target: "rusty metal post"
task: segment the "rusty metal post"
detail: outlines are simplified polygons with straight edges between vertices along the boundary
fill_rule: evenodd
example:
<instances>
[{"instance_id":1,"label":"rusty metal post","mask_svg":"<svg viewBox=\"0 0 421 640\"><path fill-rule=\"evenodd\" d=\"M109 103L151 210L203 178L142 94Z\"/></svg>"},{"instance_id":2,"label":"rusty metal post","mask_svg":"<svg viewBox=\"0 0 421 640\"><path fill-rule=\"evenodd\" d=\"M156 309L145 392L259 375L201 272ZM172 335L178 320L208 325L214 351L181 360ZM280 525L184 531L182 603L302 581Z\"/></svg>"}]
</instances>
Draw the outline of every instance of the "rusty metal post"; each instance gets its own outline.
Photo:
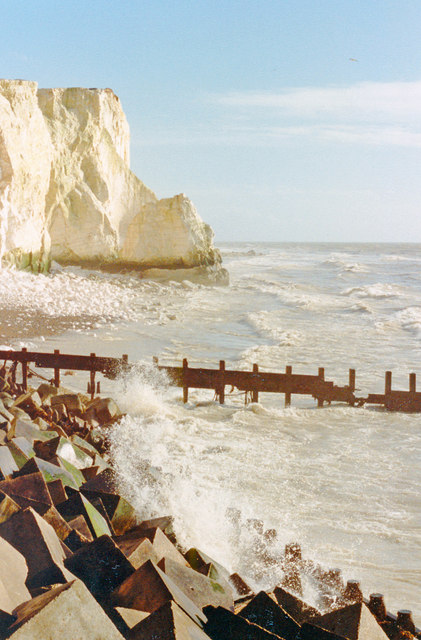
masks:
<instances>
[{"instance_id":1,"label":"rusty metal post","mask_svg":"<svg viewBox=\"0 0 421 640\"><path fill-rule=\"evenodd\" d=\"M289 392L287 393L285 393L285 403L284 401L285 407L289 407L291 404L291 393ZM287 365L285 369L285 372L287 376L291 376L292 374L292 366Z\"/></svg>"},{"instance_id":2,"label":"rusty metal post","mask_svg":"<svg viewBox=\"0 0 421 640\"><path fill-rule=\"evenodd\" d=\"M96 373L94 369L91 369L90 374L90 385L91 399L94 399L95 393L95 373ZM95 358L96 356L96 354L95 353L91 353L90 356L91 358Z\"/></svg>"},{"instance_id":3,"label":"rusty metal post","mask_svg":"<svg viewBox=\"0 0 421 640\"><path fill-rule=\"evenodd\" d=\"M188 366L188 362L187 359L183 359L183 402L186 403L188 402L188 386L185 384L186 380Z\"/></svg>"},{"instance_id":4,"label":"rusty metal post","mask_svg":"<svg viewBox=\"0 0 421 640\"><path fill-rule=\"evenodd\" d=\"M385 394L386 396L390 394L392 389L392 372L390 371L386 371L385 374Z\"/></svg>"},{"instance_id":5,"label":"rusty metal post","mask_svg":"<svg viewBox=\"0 0 421 640\"><path fill-rule=\"evenodd\" d=\"M54 370L54 385L58 388L60 385L60 369L59 367L55 367ZM54 352L55 355L59 355L61 350L55 349Z\"/></svg>"},{"instance_id":6,"label":"rusty metal post","mask_svg":"<svg viewBox=\"0 0 421 640\"><path fill-rule=\"evenodd\" d=\"M224 376L225 366L225 362L224 360L220 360L219 365L219 369L221 373L220 375L221 379L220 385L218 389L219 399L220 404L224 404L225 398L225 391Z\"/></svg>"},{"instance_id":7,"label":"rusty metal post","mask_svg":"<svg viewBox=\"0 0 421 640\"><path fill-rule=\"evenodd\" d=\"M349 387L351 392L353 392L355 391L356 379L356 373L355 369L349 369Z\"/></svg>"},{"instance_id":8,"label":"rusty metal post","mask_svg":"<svg viewBox=\"0 0 421 640\"><path fill-rule=\"evenodd\" d=\"M26 360L22 359L22 364L21 362L22 370L22 386L24 391L26 392L27 390L28 367L28 364ZM22 353L26 353L27 352L27 348L23 347L22 349Z\"/></svg>"},{"instance_id":9,"label":"rusty metal post","mask_svg":"<svg viewBox=\"0 0 421 640\"><path fill-rule=\"evenodd\" d=\"M99 394L101 393L100 382L99 380L97 383L97 387L96 391L98 395Z\"/></svg>"},{"instance_id":10,"label":"rusty metal post","mask_svg":"<svg viewBox=\"0 0 421 640\"><path fill-rule=\"evenodd\" d=\"M410 392L415 394L416 392L416 374L414 373L410 373L409 376L409 390Z\"/></svg>"},{"instance_id":11,"label":"rusty metal post","mask_svg":"<svg viewBox=\"0 0 421 640\"><path fill-rule=\"evenodd\" d=\"M258 403L259 400L258 399L259 394L257 389L253 389L252 392L252 402L254 403ZM259 370L258 364L253 364L253 373L257 374Z\"/></svg>"},{"instance_id":12,"label":"rusty metal post","mask_svg":"<svg viewBox=\"0 0 421 640\"><path fill-rule=\"evenodd\" d=\"M325 377L325 370L323 367L319 367L318 372L318 376L321 381L324 381ZM318 407L323 407L324 401L322 398L318 398Z\"/></svg>"}]
</instances>

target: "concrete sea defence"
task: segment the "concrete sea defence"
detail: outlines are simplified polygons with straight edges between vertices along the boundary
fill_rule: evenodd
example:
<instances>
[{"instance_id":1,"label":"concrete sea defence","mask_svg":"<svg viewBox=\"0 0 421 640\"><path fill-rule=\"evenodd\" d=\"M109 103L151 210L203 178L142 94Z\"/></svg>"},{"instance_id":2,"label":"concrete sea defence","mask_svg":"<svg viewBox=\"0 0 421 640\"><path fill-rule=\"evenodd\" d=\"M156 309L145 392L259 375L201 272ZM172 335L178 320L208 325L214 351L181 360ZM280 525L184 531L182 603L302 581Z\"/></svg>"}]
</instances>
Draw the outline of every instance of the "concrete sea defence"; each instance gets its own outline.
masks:
<instances>
[{"instance_id":1,"label":"concrete sea defence","mask_svg":"<svg viewBox=\"0 0 421 640\"><path fill-rule=\"evenodd\" d=\"M125 638L129 639L238 640L285 640L386 639L421 638L408 610L400 610L395 617L387 612L383 597L377 593L365 600L357 580L344 583L339 569L327 569L303 557L299 545L292 543L286 546L282 558L283 580L269 592L253 593L245 577L228 571L198 548L185 549L178 544L170 514L140 522L134 509L119 492L108 450L107 434L122 415L112 398L89 396L44 382L35 388L24 389L15 379L13 368L0 368L0 613L0 638L59 640ZM260 554L268 569L275 560L268 551L278 535L274 529L266 530L260 520L248 520L245 525L256 543L256 554ZM311 604L304 601L302 585L310 578L317 594ZM238 522L239 514L232 510L227 516Z\"/></svg>"}]
</instances>

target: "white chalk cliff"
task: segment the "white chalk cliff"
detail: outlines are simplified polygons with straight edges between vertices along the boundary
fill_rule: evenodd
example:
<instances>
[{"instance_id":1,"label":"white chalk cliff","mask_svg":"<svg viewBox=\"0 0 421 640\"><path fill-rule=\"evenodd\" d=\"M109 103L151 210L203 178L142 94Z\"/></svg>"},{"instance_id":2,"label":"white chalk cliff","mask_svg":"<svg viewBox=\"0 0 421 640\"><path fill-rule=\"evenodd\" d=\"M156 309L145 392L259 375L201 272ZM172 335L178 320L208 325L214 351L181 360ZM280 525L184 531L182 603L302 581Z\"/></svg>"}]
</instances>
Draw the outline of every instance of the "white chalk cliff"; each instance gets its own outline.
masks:
<instances>
[{"instance_id":1,"label":"white chalk cliff","mask_svg":"<svg viewBox=\"0 0 421 640\"><path fill-rule=\"evenodd\" d=\"M220 253L212 246L213 232L201 219L192 203L185 195L159 200L129 168L129 127L118 97L109 89L58 88L38 90L36 82L16 80L0 80L0 262L44 271L52 258L61 263L106 267L198 269L201 273L224 279L226 273L220 266Z\"/></svg>"}]
</instances>

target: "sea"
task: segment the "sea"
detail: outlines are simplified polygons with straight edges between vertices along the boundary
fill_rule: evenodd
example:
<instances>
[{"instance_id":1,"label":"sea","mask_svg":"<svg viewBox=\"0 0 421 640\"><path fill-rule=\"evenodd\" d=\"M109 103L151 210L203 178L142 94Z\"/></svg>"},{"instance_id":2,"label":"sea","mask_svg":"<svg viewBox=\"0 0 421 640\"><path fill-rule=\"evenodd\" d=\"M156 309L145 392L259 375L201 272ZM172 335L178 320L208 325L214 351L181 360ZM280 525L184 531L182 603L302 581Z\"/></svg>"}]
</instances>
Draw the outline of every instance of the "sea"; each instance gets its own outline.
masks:
<instances>
[{"instance_id":1,"label":"sea","mask_svg":"<svg viewBox=\"0 0 421 640\"><path fill-rule=\"evenodd\" d=\"M228 368L250 370L255 362L264 371L283 372L288 364L294 373L315 374L324 366L326 379L341 385L347 384L349 367L356 370L357 396L383 392L385 371L392 371L393 388L407 390L409 372L417 373L421 392L421 244L359 244L261 243L219 243L225 269L230 273L230 286L208 286L185 280L152 281L133 273L112 274L54 264L50 275L36 275L4 268L0 273L0 310L1 344L15 348L110 356L128 355L130 363L139 363L130 376L120 381L101 380L101 392L113 396L126 414L111 434L111 452L121 490L135 505L141 518L172 514L177 537L185 548L196 546L232 572L236 571L254 588L270 589L282 580L281 556L285 543L300 543L303 556L327 568L341 568L345 579L359 579L364 595L383 592L388 610L411 609L416 623L421 624L421 415L390 412L374 406L354 408L339 403L319 408L312 397L292 396L291 407L285 407L283 395L259 393L259 403L245 403L245 394L227 387L225 405L218 404L212 391L190 390L188 403L183 405L181 389L172 388L151 362L154 356L163 364L180 366L185 357L191 366L217 367L222 358ZM86 374L62 376L65 387L85 390ZM253 520L262 521L263 530L276 529L268 549ZM310 579L304 586L304 599L317 603L317 589Z\"/></svg>"}]
</instances>

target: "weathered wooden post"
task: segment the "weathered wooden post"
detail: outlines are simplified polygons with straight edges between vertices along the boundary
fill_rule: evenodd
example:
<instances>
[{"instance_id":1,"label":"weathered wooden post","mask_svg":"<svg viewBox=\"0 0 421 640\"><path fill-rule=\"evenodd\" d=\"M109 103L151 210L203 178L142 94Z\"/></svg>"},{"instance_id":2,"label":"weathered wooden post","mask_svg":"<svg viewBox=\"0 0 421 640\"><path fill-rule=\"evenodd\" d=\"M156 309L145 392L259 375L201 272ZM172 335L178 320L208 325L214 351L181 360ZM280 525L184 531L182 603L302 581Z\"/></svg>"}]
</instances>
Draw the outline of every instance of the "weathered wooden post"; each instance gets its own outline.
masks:
<instances>
[{"instance_id":1,"label":"weathered wooden post","mask_svg":"<svg viewBox=\"0 0 421 640\"><path fill-rule=\"evenodd\" d=\"M409 390L410 392L415 394L416 392L416 374L414 373L410 373L409 376Z\"/></svg>"},{"instance_id":2,"label":"weathered wooden post","mask_svg":"<svg viewBox=\"0 0 421 640\"><path fill-rule=\"evenodd\" d=\"M349 387L351 392L353 392L355 391L356 379L356 373L355 369L349 369Z\"/></svg>"},{"instance_id":3,"label":"weathered wooden post","mask_svg":"<svg viewBox=\"0 0 421 640\"><path fill-rule=\"evenodd\" d=\"M292 393L288 392L286 393L285 394L285 402L284 400L285 407L289 407L291 404L291 394ZM292 374L292 366L287 365L285 369L285 372L287 376L291 376Z\"/></svg>"},{"instance_id":4,"label":"weathered wooden post","mask_svg":"<svg viewBox=\"0 0 421 640\"><path fill-rule=\"evenodd\" d=\"M415 625L413 621L412 614L411 610L401 609L403 610L398 610L397 615L397 620L396 620L398 628L402 629L412 634L416 633Z\"/></svg>"},{"instance_id":5,"label":"weathered wooden post","mask_svg":"<svg viewBox=\"0 0 421 640\"><path fill-rule=\"evenodd\" d=\"M219 383L217 392L219 396L219 400L220 404L224 404L225 398L225 387L224 380L225 362L224 360L220 360L219 364L220 376L220 383Z\"/></svg>"},{"instance_id":6,"label":"weathered wooden post","mask_svg":"<svg viewBox=\"0 0 421 640\"><path fill-rule=\"evenodd\" d=\"M387 396L391 393L392 389L392 372L390 371L386 371L385 374L385 396Z\"/></svg>"},{"instance_id":7,"label":"weathered wooden post","mask_svg":"<svg viewBox=\"0 0 421 640\"><path fill-rule=\"evenodd\" d=\"M254 403L258 403L258 398L259 394L257 388L254 388L252 391L252 402ZM253 364L253 373L257 374L259 370L258 364ZM257 386L257 381L255 382L256 386Z\"/></svg>"},{"instance_id":8,"label":"weathered wooden post","mask_svg":"<svg viewBox=\"0 0 421 640\"><path fill-rule=\"evenodd\" d=\"M186 385L187 371L188 367L188 363L187 359L183 359L183 402L186 403L188 402L188 386Z\"/></svg>"},{"instance_id":9,"label":"weathered wooden post","mask_svg":"<svg viewBox=\"0 0 421 640\"><path fill-rule=\"evenodd\" d=\"M27 391L27 384L28 368L28 364L26 359L22 359L22 364L21 362L22 370L22 386L24 391ZM23 347L21 351L22 351L22 354L27 353L27 348Z\"/></svg>"},{"instance_id":10,"label":"weathered wooden post","mask_svg":"<svg viewBox=\"0 0 421 640\"><path fill-rule=\"evenodd\" d=\"M59 367L55 367L54 370L54 384L56 387L57 389L60 385L60 369ZM55 349L54 352L55 355L59 355L61 350Z\"/></svg>"},{"instance_id":11,"label":"weathered wooden post","mask_svg":"<svg viewBox=\"0 0 421 640\"><path fill-rule=\"evenodd\" d=\"M319 367L318 372L318 376L320 380L320 381L324 381L325 377L325 370L323 367ZM323 407L324 402L323 398L318 398L318 407Z\"/></svg>"},{"instance_id":12,"label":"weathered wooden post","mask_svg":"<svg viewBox=\"0 0 421 640\"><path fill-rule=\"evenodd\" d=\"M94 363L92 361L92 367L90 373L90 387L91 399L94 399L95 393L95 370L93 367ZM96 356L96 353L91 353L90 356L93 360Z\"/></svg>"}]
</instances>

